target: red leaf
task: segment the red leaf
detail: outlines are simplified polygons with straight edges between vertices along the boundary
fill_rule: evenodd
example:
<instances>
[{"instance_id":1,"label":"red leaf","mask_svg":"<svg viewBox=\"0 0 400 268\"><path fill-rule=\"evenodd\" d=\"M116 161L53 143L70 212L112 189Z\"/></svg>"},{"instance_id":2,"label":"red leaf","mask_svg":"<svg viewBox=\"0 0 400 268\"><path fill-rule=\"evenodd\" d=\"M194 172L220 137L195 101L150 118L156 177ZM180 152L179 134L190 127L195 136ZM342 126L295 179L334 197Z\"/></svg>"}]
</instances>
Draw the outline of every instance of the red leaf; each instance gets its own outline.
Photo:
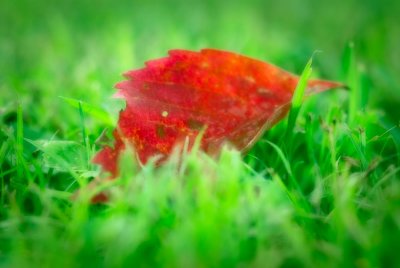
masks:
<instances>
[{"instance_id":1,"label":"red leaf","mask_svg":"<svg viewBox=\"0 0 400 268\"><path fill-rule=\"evenodd\" d=\"M245 150L252 146L262 132L271 127L286 115L290 107L290 102L299 77L270 64L233 53L212 49L205 49L198 52L179 50L171 50L168 57L146 62L146 68L130 71L125 74L128 80L119 83L115 86L119 91L118 95L123 96L127 101L126 109L120 113L118 128L114 131L115 143L114 148L106 147L96 155L94 162L102 165L103 169L117 176L117 160L126 143L132 144L137 152L138 159L144 164L151 156L160 155L165 159L170 153L176 143L188 136L190 146L201 129L206 127L202 142L202 149L209 154L216 154L224 143L230 143L240 150ZM308 83L308 92L318 92L343 85L339 83L319 80L313 80Z\"/></svg>"}]
</instances>

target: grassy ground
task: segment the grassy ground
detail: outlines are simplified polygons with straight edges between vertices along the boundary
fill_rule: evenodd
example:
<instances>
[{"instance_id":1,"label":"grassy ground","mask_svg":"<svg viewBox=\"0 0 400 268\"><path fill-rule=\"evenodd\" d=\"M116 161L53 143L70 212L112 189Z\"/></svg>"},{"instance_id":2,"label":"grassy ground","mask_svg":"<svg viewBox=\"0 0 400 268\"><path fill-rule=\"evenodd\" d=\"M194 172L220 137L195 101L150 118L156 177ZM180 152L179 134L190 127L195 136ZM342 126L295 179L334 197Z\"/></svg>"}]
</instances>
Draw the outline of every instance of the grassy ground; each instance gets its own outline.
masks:
<instances>
[{"instance_id":1,"label":"grassy ground","mask_svg":"<svg viewBox=\"0 0 400 268\"><path fill-rule=\"evenodd\" d=\"M397 21L400 5L397 1L343 1L331 5L315 1L287 1L283 4L263 1L159 1L65 1L61 2L7 0L0 2L0 267L140 266L189 267L251 266L262 267L400 267L397 247L400 242L400 144L399 115L400 96L399 61L400 28ZM101 189L90 190L84 185L99 172L89 161L98 148L95 141L105 129L112 130L123 103L110 98L122 72L142 66L145 60L164 56L172 48L200 49L206 47L230 50L272 62L299 74L314 50L323 50L314 60L312 75L342 81L351 86L351 91L338 90L314 96L304 103L293 130L285 121L270 130L245 157L227 147L218 159L211 159L200 152L193 152L185 157L181 166L175 157L161 168L155 169L151 163L140 169L131 164L129 151L121 160L121 179L102 187L113 189L113 200L106 205L90 205L90 197ZM82 187L80 199L70 202L71 192Z\"/></svg>"}]
</instances>

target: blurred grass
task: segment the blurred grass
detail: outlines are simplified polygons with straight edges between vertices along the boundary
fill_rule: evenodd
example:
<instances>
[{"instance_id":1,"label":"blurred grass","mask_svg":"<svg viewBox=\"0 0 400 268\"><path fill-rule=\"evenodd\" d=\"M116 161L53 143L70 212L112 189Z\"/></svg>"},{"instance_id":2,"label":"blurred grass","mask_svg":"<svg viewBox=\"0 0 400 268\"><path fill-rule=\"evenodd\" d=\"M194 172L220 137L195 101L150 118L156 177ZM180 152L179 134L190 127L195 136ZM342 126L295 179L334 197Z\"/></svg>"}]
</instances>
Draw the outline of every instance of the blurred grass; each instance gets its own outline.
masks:
<instances>
[{"instance_id":1,"label":"blurred grass","mask_svg":"<svg viewBox=\"0 0 400 268\"><path fill-rule=\"evenodd\" d=\"M400 64L399 60L400 27L397 21L400 8L399 1L350 0L333 3L317 1L157 1L49 1L4 0L0 4L0 266L30 267L113 266L238 266L243 265L281 267L399 267L396 247L400 240L400 183L399 179L400 151L399 111L400 101ZM323 50L313 61L313 76L344 81L353 89L349 92L339 90L310 97L303 105L290 128L283 122L268 132L245 157L227 148L217 161L197 152L187 155L181 167L174 158L164 168L156 169L150 164L140 169L131 166L129 154L121 161L122 179L103 186L112 190L114 199L106 206L90 206L90 197L103 188L86 188L87 181L97 174L97 167L85 164L99 147L95 142L105 129L112 130L123 102L111 99L114 84L122 79L121 72L141 67L146 60L164 56L169 49L180 48L197 50L206 47L226 49L271 62L299 74L314 51ZM68 198L79 185L83 189L81 199L71 203ZM288 128L291 132L281 140Z\"/></svg>"}]
</instances>

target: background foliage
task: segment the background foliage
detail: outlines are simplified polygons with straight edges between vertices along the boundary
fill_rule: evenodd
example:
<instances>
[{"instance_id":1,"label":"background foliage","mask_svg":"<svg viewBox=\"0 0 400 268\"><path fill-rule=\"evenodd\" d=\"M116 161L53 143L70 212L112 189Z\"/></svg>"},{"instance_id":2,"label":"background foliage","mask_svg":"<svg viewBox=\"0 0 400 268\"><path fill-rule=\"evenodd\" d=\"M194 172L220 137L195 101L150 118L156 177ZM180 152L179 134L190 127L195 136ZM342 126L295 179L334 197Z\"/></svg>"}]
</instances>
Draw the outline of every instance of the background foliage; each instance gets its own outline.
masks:
<instances>
[{"instance_id":1,"label":"background foliage","mask_svg":"<svg viewBox=\"0 0 400 268\"><path fill-rule=\"evenodd\" d=\"M2 0L0 7L0 266L132 266L238 266L243 265L281 267L304 266L394 267L399 265L396 247L400 240L399 122L400 88L400 51L399 2L394 0L302 1L130 1L54 1ZM89 161L98 147L98 138L104 130L109 134L124 103L110 98L115 84L126 70L141 67L146 60L164 56L169 49L178 48L197 50L206 47L226 49L271 62L299 74L314 51L321 50L313 62L313 76L343 81L351 87L350 91L339 90L314 96L306 101L293 130L284 121L272 130L244 157L228 147L217 161L195 151L184 157L182 166L175 157L164 168L156 169L150 164L141 169L132 166L129 153L121 161L122 179L102 187L113 189L113 200L105 206L90 206L89 199L98 190L84 187L99 171ZM76 202L70 202L71 193L80 186L84 190Z\"/></svg>"}]
</instances>

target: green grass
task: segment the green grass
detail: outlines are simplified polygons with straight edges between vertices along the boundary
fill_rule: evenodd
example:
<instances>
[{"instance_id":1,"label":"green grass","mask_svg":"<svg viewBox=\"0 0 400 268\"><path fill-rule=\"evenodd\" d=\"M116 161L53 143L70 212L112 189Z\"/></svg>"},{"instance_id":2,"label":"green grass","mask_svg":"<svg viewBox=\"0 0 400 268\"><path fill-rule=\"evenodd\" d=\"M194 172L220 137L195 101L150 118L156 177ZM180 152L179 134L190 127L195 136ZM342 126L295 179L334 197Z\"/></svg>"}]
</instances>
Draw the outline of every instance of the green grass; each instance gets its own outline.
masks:
<instances>
[{"instance_id":1,"label":"green grass","mask_svg":"<svg viewBox=\"0 0 400 268\"><path fill-rule=\"evenodd\" d=\"M315 0L307 2L291 0L284 3L257 1L127 1L67 1L55 2L19 0L0 2L0 267L72 267L76 266L103 267L222 267L400 267L397 248L400 241L400 98L399 59L400 28L397 23L400 4L396 1L352 0L335 3L335 7ZM227 147L216 160L196 150L174 155L167 164L157 169L151 162L143 167L132 165L132 152L126 152L120 160L121 178L94 188L88 187L89 180L99 175L99 168L89 161L102 144L107 144L124 101L112 99L113 85L122 79L121 73L129 69L140 68L146 60L164 56L169 49L182 48L197 50L206 46L230 50L275 63L292 72L300 73L313 53L318 50L324 51L314 56L311 76L344 81L352 90L336 90L311 96L302 103L301 85L289 117L266 133L245 156ZM90 197L103 190L111 191L111 201L104 205L90 205ZM79 188L81 193L74 202L70 197ZM306 79L311 67L307 65L304 74Z\"/></svg>"}]
</instances>

